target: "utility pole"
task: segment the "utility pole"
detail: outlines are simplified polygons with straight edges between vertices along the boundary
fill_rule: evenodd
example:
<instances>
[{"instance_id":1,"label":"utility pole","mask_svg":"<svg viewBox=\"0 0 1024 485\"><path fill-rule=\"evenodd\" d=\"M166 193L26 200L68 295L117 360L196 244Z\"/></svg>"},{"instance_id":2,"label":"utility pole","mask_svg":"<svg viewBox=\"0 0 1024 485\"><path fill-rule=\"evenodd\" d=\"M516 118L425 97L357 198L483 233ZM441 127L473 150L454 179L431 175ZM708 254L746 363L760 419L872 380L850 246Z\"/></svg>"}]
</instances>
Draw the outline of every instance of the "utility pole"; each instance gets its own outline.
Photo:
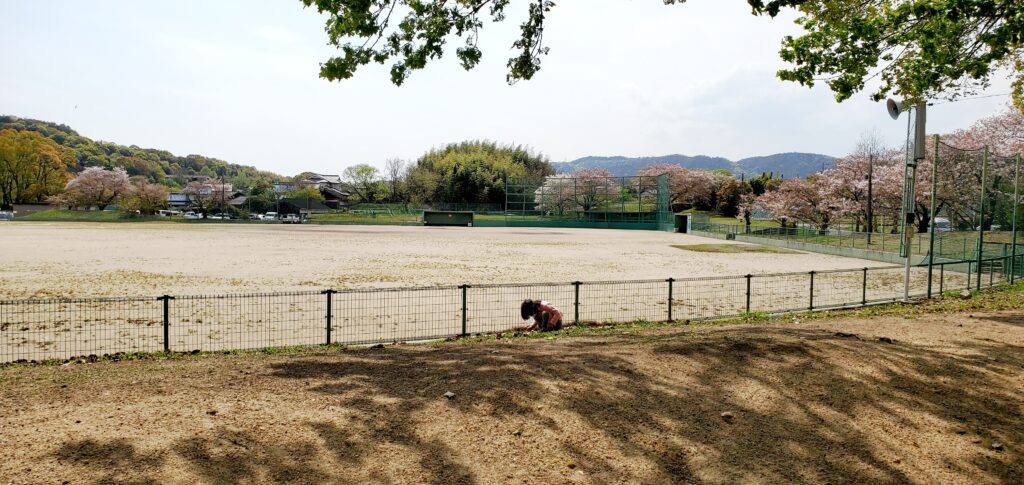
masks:
<instances>
[{"instance_id":1,"label":"utility pole","mask_svg":"<svg viewBox=\"0 0 1024 485\"><path fill-rule=\"evenodd\" d=\"M871 235L873 231L873 166L874 154L869 154L869 165L867 179L868 182L867 191L866 230L867 234L867 243L871 245Z\"/></svg>"},{"instance_id":2,"label":"utility pole","mask_svg":"<svg viewBox=\"0 0 1024 485\"><path fill-rule=\"evenodd\" d=\"M220 207L222 214L226 214L225 209L226 204L225 183L225 171L223 168L221 171L221 181L222 203Z\"/></svg>"}]
</instances>

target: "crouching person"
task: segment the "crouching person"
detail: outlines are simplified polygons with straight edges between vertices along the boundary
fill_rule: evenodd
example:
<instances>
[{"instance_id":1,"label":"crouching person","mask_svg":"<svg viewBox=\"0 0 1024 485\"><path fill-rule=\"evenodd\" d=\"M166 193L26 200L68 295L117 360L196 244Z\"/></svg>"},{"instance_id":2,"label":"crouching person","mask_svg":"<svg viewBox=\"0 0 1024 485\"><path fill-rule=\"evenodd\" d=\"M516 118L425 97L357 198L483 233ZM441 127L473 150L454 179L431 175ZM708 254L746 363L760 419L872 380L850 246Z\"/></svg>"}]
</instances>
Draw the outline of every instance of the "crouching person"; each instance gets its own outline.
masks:
<instances>
[{"instance_id":1,"label":"crouching person","mask_svg":"<svg viewBox=\"0 0 1024 485\"><path fill-rule=\"evenodd\" d=\"M546 301L526 299L521 306L521 316L524 321L533 317L533 324L528 327L526 331L539 331L541 332L559 330L562 328L562 313L555 307Z\"/></svg>"}]
</instances>

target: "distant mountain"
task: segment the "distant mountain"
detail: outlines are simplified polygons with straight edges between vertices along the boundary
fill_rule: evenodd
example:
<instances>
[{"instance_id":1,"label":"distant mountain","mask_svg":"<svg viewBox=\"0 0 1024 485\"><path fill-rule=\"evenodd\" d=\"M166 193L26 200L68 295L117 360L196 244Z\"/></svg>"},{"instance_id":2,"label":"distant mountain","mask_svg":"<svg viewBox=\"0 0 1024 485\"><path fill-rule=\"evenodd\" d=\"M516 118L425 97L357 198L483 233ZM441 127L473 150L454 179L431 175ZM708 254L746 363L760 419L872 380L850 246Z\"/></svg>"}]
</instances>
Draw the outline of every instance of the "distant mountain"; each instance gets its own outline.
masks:
<instances>
[{"instance_id":1,"label":"distant mountain","mask_svg":"<svg viewBox=\"0 0 1024 485\"><path fill-rule=\"evenodd\" d=\"M836 158L827 155L807 153L783 153L772 155L746 158L738 161L732 161L722 157L671 155L656 157L633 157L613 156L609 157L589 156L566 162L557 162L552 164L558 173L568 173L587 168L605 168L617 176L632 176L640 169L651 164L674 164L686 168L712 170L720 169L729 171L735 175L758 175L765 171L783 175L787 178L806 176L832 166Z\"/></svg>"}]
</instances>

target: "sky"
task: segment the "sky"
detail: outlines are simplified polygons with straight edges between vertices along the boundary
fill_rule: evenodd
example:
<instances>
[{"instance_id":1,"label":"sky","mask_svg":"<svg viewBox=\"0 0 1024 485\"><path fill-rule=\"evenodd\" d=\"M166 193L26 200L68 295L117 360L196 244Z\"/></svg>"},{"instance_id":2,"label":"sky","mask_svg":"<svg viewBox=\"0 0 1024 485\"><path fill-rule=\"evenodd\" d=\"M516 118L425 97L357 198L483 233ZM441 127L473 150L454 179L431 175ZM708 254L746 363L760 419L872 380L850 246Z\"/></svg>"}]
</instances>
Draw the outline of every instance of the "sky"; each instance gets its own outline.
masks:
<instances>
[{"instance_id":1,"label":"sky","mask_svg":"<svg viewBox=\"0 0 1024 485\"><path fill-rule=\"evenodd\" d=\"M838 104L824 85L811 89L776 79L775 72L786 65L777 57L782 36L801 32L789 16L777 19L750 16L745 0L692 0L668 7L659 0L594 0L558 2L546 21L545 44L551 48L534 80L507 85L506 63L525 11L526 0L511 1L506 22L486 26L481 32L482 63L473 71L463 71L453 53L417 72L400 87L391 85L387 66L367 65L351 79L332 83L318 77L319 64L335 54L324 32L324 17L295 0L122 0L0 0L4 41L0 43L0 113L67 124L86 137L123 144L168 150L178 155L199 154L289 175L304 171L335 173L360 162L382 167L388 158L414 159L431 148L474 138L527 146L559 162L592 155L654 156L672 154L723 156L732 159L795 151L841 155L851 150L863 133L873 130L896 146L905 134L906 123L893 122L865 92ZM929 132L949 132L1005 108L1007 96L935 105L929 110ZM996 79L987 94L1009 93L1007 79ZM451 50L462 43L453 38Z\"/></svg>"}]
</instances>

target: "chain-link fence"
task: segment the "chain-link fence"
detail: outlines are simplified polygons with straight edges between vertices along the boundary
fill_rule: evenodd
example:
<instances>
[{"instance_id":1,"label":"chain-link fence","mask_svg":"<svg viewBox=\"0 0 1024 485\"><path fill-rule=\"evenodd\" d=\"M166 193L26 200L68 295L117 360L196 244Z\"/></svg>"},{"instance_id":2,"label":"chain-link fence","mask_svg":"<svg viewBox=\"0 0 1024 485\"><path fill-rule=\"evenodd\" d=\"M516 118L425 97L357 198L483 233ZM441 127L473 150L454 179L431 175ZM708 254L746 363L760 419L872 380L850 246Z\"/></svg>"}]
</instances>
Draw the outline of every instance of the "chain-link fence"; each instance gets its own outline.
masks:
<instances>
[{"instance_id":1,"label":"chain-link fence","mask_svg":"<svg viewBox=\"0 0 1024 485\"><path fill-rule=\"evenodd\" d=\"M903 267L888 266L847 270L654 280L550 283L320 291L202 296L164 296L153 298L124 298L9 300L0 301L0 363L50 360L124 353L168 351L177 352L235 350L338 343L353 344L412 341L508 331L525 324L519 317L519 304L526 298L546 300L561 310L565 323L614 323L639 321L687 321L728 317L751 313L773 313L857 306L903 299ZM924 296L982 287L1015 280L1010 268L1023 266L1024 255L938 263L929 280L927 267L915 267L911 274L911 295Z\"/></svg>"},{"instance_id":2,"label":"chain-link fence","mask_svg":"<svg viewBox=\"0 0 1024 485\"><path fill-rule=\"evenodd\" d=\"M937 137L930 144L927 158L918 164L917 181L913 188L913 224L909 226L909 239L905 239L901 226L900 209L892 194L879 198L876 193L874 214L882 219L871 224L890 228L885 232L857 232L841 229L832 224L827 227L800 226L796 227L745 226L737 224L692 223L691 228L695 233L758 242L765 239L781 242L788 247L888 262L905 255L904 248L908 246L915 262L927 260L936 263L971 259L979 266L984 259L1007 257L1016 262L1015 255L1024 253L1024 240L1020 236L1024 221L1020 186L1021 156L996 156L987 147L963 149L944 142ZM1011 270L1018 276L1024 275L1024 268L1015 265Z\"/></svg>"},{"instance_id":3,"label":"chain-link fence","mask_svg":"<svg viewBox=\"0 0 1024 485\"><path fill-rule=\"evenodd\" d=\"M671 223L669 179L667 175L617 177L580 173L531 178L513 177L506 180L506 196L504 224L509 225L552 227L602 227L648 229L667 229Z\"/></svg>"}]
</instances>

